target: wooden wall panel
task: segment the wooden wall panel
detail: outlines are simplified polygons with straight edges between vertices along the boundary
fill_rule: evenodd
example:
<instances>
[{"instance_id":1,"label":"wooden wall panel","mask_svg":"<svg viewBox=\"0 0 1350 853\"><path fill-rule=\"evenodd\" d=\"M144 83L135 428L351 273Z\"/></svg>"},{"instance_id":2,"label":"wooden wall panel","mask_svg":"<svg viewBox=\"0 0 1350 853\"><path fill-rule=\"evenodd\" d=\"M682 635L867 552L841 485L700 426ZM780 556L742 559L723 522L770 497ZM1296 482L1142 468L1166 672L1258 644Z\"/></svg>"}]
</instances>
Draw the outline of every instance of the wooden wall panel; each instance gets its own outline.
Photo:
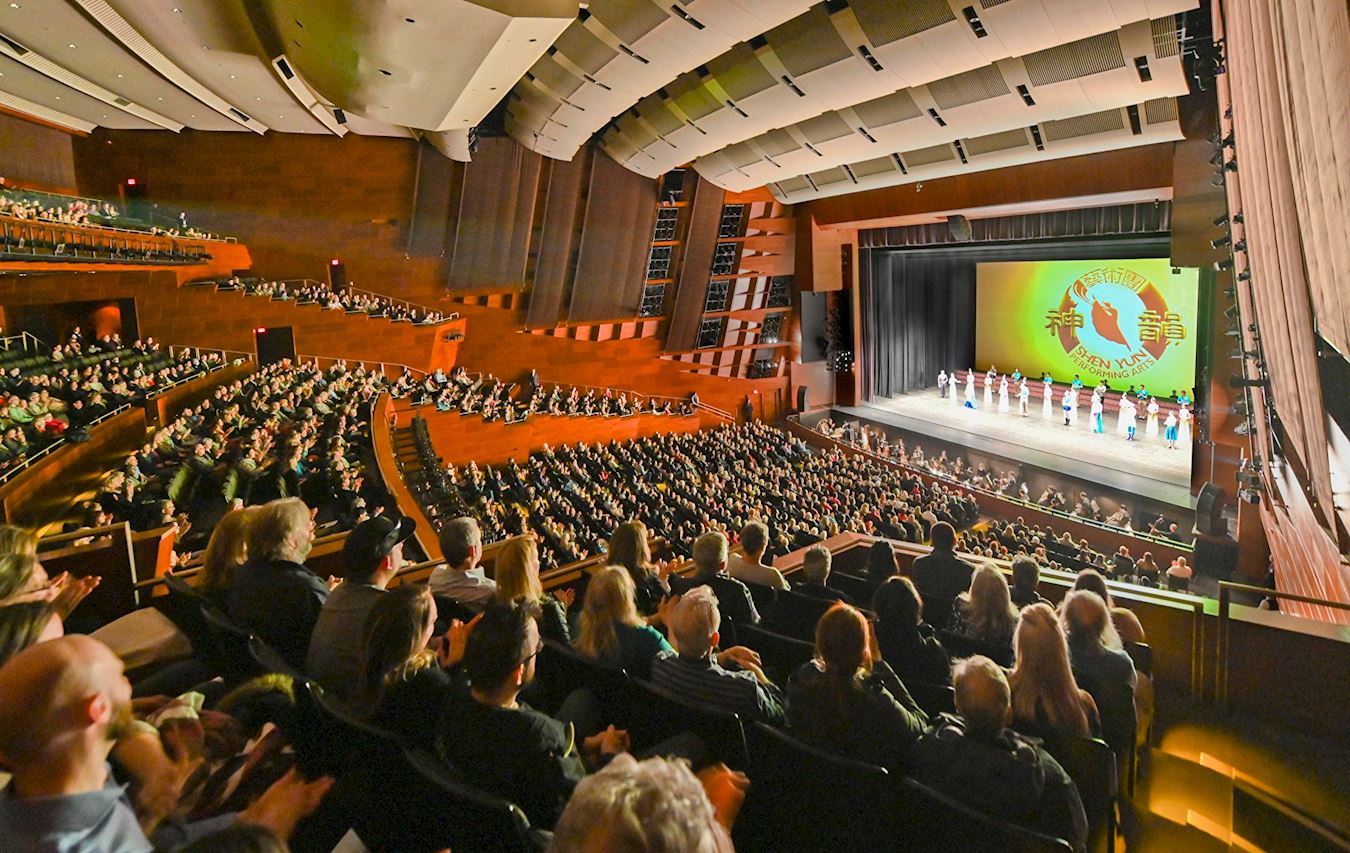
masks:
<instances>
[{"instance_id":1,"label":"wooden wall panel","mask_svg":"<svg viewBox=\"0 0 1350 853\"><path fill-rule=\"evenodd\" d=\"M531 328L552 327L561 320L564 295L571 278L573 257L579 236L577 225L581 216L581 202L584 180L592 159L592 150L587 148L576 155L571 161L549 160L546 166L547 191L539 246L525 325Z\"/></svg>"},{"instance_id":2,"label":"wooden wall panel","mask_svg":"<svg viewBox=\"0 0 1350 853\"><path fill-rule=\"evenodd\" d=\"M542 157L506 137L492 137L480 140L478 149L465 169L448 285L451 290L469 290L523 285Z\"/></svg>"},{"instance_id":3,"label":"wooden wall panel","mask_svg":"<svg viewBox=\"0 0 1350 853\"><path fill-rule=\"evenodd\" d=\"M412 214L418 145L414 140L349 134L341 139L327 135L184 132L100 130L75 142L75 168L81 193L115 199L125 178L134 176L146 188L149 199L170 215L185 211L192 225L237 237L250 247L258 274L271 278L325 278L328 261L336 255L345 261L349 282L370 290L398 296L413 280L437 281L440 259L408 259L405 233Z\"/></svg>"},{"instance_id":4,"label":"wooden wall panel","mask_svg":"<svg viewBox=\"0 0 1350 853\"><path fill-rule=\"evenodd\" d=\"M546 443L555 448L565 445L628 440L655 434L697 432L701 421L695 416L684 417L647 414L623 418L579 417L536 415L523 423L508 425L498 422L487 423L478 415L464 416L456 412L438 412L432 407L421 407L417 410L426 418L430 437L437 452L447 464L462 465L474 460L480 465L498 465L512 459L521 462ZM407 422L412 409L399 405L400 425Z\"/></svg>"},{"instance_id":5,"label":"wooden wall panel","mask_svg":"<svg viewBox=\"0 0 1350 853\"><path fill-rule=\"evenodd\" d=\"M414 197L408 232L407 251L409 255L439 258L446 255L448 229L452 204L458 204L458 196L453 194L465 166L447 158L429 144L423 142L418 145Z\"/></svg>"},{"instance_id":6,"label":"wooden wall panel","mask_svg":"<svg viewBox=\"0 0 1350 853\"><path fill-rule=\"evenodd\" d=\"M721 212L726 192L699 175L697 181L692 188L693 201L689 214L689 223L680 263L676 293L665 348L667 352L687 351L695 347L701 319L706 301L711 266L718 237Z\"/></svg>"},{"instance_id":7,"label":"wooden wall panel","mask_svg":"<svg viewBox=\"0 0 1350 853\"><path fill-rule=\"evenodd\" d=\"M598 155L593 158L590 185L569 315L571 321L605 320L637 316L657 205L657 182L624 168L607 156Z\"/></svg>"},{"instance_id":8,"label":"wooden wall panel","mask_svg":"<svg viewBox=\"0 0 1350 853\"><path fill-rule=\"evenodd\" d=\"M71 134L52 128L36 124L11 115L0 114L0 174L7 184L31 186L56 192L74 193L77 185L72 138Z\"/></svg>"}]
</instances>

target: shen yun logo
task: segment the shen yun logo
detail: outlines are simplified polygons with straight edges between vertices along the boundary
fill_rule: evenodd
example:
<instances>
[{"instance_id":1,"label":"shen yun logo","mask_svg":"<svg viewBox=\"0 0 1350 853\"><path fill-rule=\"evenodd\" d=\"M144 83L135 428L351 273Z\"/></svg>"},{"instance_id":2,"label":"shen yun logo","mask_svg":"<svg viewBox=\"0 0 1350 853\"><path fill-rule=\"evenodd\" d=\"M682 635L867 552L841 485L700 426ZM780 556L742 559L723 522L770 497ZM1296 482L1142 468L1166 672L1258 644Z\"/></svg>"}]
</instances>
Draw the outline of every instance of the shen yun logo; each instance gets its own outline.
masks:
<instances>
[{"instance_id":1,"label":"shen yun logo","mask_svg":"<svg viewBox=\"0 0 1350 853\"><path fill-rule=\"evenodd\" d=\"M1110 379L1128 379L1144 373L1158 363L1170 343L1186 339L1187 330L1180 313L1170 312L1161 291L1147 278L1132 270L1116 267L1103 267L1091 271L1076 279L1067 289L1057 308L1047 311L1045 328L1057 337L1071 360L1086 372Z\"/></svg>"}]
</instances>

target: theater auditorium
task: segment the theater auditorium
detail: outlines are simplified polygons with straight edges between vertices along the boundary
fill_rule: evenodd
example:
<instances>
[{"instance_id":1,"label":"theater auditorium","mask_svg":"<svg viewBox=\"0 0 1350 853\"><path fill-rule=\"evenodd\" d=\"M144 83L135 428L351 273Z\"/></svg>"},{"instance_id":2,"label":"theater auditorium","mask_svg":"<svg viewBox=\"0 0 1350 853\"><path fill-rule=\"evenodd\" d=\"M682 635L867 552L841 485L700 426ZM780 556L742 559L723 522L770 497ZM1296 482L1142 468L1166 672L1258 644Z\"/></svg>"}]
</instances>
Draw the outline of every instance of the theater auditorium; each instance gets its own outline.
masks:
<instances>
[{"instance_id":1,"label":"theater auditorium","mask_svg":"<svg viewBox=\"0 0 1350 853\"><path fill-rule=\"evenodd\" d=\"M1350 394L1350 111L1350 22L1336 0L15 0L0 8L0 851L296 851L314 853L997 851L1088 853L1350 850Z\"/></svg>"}]
</instances>

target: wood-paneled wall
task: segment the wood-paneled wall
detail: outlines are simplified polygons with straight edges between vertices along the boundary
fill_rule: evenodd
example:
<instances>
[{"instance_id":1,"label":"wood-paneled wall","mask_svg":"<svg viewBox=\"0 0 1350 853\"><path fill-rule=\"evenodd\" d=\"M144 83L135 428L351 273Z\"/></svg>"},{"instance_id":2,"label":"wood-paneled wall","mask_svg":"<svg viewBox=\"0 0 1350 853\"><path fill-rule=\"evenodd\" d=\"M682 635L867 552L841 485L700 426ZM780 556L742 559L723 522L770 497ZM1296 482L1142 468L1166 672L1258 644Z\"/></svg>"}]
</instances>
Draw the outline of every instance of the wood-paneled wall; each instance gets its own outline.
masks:
<instances>
[{"instance_id":1,"label":"wood-paneled wall","mask_svg":"<svg viewBox=\"0 0 1350 853\"><path fill-rule=\"evenodd\" d=\"M0 112L0 175L7 184L32 187L57 192L74 192L77 183L71 134Z\"/></svg>"}]
</instances>

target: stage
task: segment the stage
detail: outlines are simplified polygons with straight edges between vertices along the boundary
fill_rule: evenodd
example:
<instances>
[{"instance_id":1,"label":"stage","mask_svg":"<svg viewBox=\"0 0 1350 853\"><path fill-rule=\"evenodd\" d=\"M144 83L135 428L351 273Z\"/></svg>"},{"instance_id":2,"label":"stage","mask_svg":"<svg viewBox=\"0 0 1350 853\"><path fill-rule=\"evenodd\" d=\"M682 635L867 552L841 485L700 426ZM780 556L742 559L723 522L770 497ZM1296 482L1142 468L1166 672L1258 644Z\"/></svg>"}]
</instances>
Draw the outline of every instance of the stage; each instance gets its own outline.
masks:
<instances>
[{"instance_id":1,"label":"stage","mask_svg":"<svg viewBox=\"0 0 1350 853\"><path fill-rule=\"evenodd\" d=\"M835 406L838 415L865 419L1092 482L1186 509L1194 508L1190 493L1191 449L1189 443L1168 450L1160 436L1146 437L1142 418L1135 442L1128 442L1116 433L1117 418L1114 412L1106 415L1104 434L1091 434L1087 406L1080 406L1077 424L1065 428L1061 411L1055 410L1056 420L1043 420L1040 401L1035 399L1027 417L1018 416L1015 399L1008 414L983 409L970 410L938 396L936 389L870 401L859 407Z\"/></svg>"}]
</instances>

